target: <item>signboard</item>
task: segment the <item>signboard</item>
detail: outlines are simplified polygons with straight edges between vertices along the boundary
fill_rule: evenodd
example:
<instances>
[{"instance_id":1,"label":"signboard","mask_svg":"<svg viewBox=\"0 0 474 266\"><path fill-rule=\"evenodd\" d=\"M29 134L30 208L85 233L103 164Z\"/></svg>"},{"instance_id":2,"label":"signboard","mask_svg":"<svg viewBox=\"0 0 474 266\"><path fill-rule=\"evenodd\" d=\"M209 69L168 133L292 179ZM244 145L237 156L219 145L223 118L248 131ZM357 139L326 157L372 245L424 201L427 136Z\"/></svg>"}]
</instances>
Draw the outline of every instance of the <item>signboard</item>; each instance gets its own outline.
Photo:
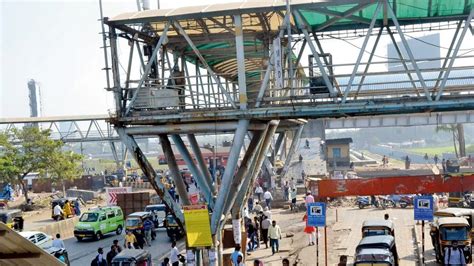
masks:
<instances>
[{"instance_id":1,"label":"signboard","mask_svg":"<svg viewBox=\"0 0 474 266\"><path fill-rule=\"evenodd\" d=\"M433 221L433 197L431 196L416 196L414 200L414 219L416 220Z\"/></svg>"},{"instance_id":2,"label":"signboard","mask_svg":"<svg viewBox=\"0 0 474 266\"><path fill-rule=\"evenodd\" d=\"M107 206L115 206L117 203L117 194L125 193L129 193L132 192L132 188L130 187L106 187L106 198Z\"/></svg>"},{"instance_id":3,"label":"signboard","mask_svg":"<svg viewBox=\"0 0 474 266\"><path fill-rule=\"evenodd\" d=\"M191 205L189 206L183 206L185 223L186 225L186 231L187 241L188 247L207 247L212 246L213 242L212 241L211 231L209 217L209 213L206 205Z\"/></svg>"},{"instance_id":4,"label":"signboard","mask_svg":"<svg viewBox=\"0 0 474 266\"><path fill-rule=\"evenodd\" d=\"M275 87L280 89L284 87L283 80L282 58L281 43L281 41L279 37L273 40L273 61L275 77Z\"/></svg>"},{"instance_id":5,"label":"signboard","mask_svg":"<svg viewBox=\"0 0 474 266\"><path fill-rule=\"evenodd\" d=\"M312 203L308 203L307 206L307 216L308 218L307 222L308 226L322 227L326 226L326 204L322 202L314 202Z\"/></svg>"}]
</instances>

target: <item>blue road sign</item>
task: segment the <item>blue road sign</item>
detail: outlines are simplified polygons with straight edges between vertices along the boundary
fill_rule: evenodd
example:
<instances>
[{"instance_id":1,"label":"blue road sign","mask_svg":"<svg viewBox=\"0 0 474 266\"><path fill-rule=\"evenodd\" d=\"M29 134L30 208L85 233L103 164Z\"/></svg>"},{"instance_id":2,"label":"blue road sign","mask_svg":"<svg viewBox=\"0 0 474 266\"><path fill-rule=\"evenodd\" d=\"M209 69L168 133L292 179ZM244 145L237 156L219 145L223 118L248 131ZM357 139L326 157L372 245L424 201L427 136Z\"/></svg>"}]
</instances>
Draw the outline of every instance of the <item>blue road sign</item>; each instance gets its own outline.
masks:
<instances>
[{"instance_id":1,"label":"blue road sign","mask_svg":"<svg viewBox=\"0 0 474 266\"><path fill-rule=\"evenodd\" d=\"M309 203L307 206L307 211L308 221L307 219L308 226L322 227L326 226L326 204L321 202L315 202L313 203Z\"/></svg>"},{"instance_id":2,"label":"blue road sign","mask_svg":"<svg viewBox=\"0 0 474 266\"><path fill-rule=\"evenodd\" d=\"M416 196L414 200L414 219L417 220L433 221L433 213L434 209L433 202L433 197L431 196Z\"/></svg>"}]
</instances>

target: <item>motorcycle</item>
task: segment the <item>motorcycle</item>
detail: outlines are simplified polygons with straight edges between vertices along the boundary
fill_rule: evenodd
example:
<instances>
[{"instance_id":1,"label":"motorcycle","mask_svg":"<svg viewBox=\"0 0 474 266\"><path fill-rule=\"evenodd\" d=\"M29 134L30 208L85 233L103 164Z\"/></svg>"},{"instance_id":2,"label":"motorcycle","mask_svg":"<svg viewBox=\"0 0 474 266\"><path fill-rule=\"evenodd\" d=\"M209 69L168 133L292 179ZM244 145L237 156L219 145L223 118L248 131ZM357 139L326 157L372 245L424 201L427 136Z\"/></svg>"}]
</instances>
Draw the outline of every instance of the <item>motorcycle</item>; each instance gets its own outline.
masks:
<instances>
[{"instance_id":1,"label":"motorcycle","mask_svg":"<svg viewBox=\"0 0 474 266\"><path fill-rule=\"evenodd\" d=\"M379 204L383 207L381 208L384 209L388 207L389 207L393 208L397 206L396 205L395 201L388 197L384 196L379 196L379 200L381 204Z\"/></svg>"},{"instance_id":2,"label":"motorcycle","mask_svg":"<svg viewBox=\"0 0 474 266\"><path fill-rule=\"evenodd\" d=\"M413 206L414 202L413 203L414 197L411 195L404 195L403 197L402 195L399 201L399 204L401 208L405 208L409 206Z\"/></svg>"},{"instance_id":3,"label":"motorcycle","mask_svg":"<svg viewBox=\"0 0 474 266\"><path fill-rule=\"evenodd\" d=\"M356 205L360 208L358 209L362 209L368 206L372 206L371 201L369 197L362 197L358 196L356 200Z\"/></svg>"}]
</instances>

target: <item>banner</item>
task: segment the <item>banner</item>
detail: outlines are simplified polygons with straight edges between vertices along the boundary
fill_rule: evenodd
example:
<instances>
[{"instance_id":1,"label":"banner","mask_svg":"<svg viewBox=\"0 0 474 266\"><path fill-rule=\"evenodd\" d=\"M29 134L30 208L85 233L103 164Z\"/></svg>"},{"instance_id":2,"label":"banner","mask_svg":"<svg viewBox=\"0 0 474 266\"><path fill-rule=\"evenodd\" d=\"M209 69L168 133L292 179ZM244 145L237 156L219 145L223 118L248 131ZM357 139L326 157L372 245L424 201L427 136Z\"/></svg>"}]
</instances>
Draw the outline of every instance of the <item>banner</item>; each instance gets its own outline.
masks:
<instances>
[{"instance_id":1,"label":"banner","mask_svg":"<svg viewBox=\"0 0 474 266\"><path fill-rule=\"evenodd\" d=\"M279 37L273 40L273 61L275 77L275 86L278 90L284 87L283 80L282 58L281 43L281 41Z\"/></svg>"},{"instance_id":2,"label":"banner","mask_svg":"<svg viewBox=\"0 0 474 266\"><path fill-rule=\"evenodd\" d=\"M188 247L207 247L212 246L213 242L211 233L209 213L206 205L192 205L188 206L183 206L187 240Z\"/></svg>"},{"instance_id":3,"label":"banner","mask_svg":"<svg viewBox=\"0 0 474 266\"><path fill-rule=\"evenodd\" d=\"M106 187L106 198L107 206L115 206L117 203L117 194L128 193L132 192L132 188L130 187Z\"/></svg>"}]
</instances>

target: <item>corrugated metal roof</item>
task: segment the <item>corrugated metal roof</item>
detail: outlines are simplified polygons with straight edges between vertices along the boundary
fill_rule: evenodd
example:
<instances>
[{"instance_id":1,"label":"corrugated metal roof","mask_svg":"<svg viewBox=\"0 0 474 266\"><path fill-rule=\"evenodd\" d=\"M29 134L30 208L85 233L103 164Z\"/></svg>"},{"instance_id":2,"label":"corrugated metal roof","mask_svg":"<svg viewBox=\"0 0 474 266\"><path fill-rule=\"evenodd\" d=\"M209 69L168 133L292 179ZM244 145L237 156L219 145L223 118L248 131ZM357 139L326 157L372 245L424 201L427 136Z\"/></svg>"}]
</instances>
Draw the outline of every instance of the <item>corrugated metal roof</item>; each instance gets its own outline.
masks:
<instances>
[{"instance_id":1,"label":"corrugated metal roof","mask_svg":"<svg viewBox=\"0 0 474 266\"><path fill-rule=\"evenodd\" d=\"M44 250L40 248L11 229L1 222L0 223L0 265L5 266L35 266L39 265L58 266L62 266L65 265Z\"/></svg>"}]
</instances>

